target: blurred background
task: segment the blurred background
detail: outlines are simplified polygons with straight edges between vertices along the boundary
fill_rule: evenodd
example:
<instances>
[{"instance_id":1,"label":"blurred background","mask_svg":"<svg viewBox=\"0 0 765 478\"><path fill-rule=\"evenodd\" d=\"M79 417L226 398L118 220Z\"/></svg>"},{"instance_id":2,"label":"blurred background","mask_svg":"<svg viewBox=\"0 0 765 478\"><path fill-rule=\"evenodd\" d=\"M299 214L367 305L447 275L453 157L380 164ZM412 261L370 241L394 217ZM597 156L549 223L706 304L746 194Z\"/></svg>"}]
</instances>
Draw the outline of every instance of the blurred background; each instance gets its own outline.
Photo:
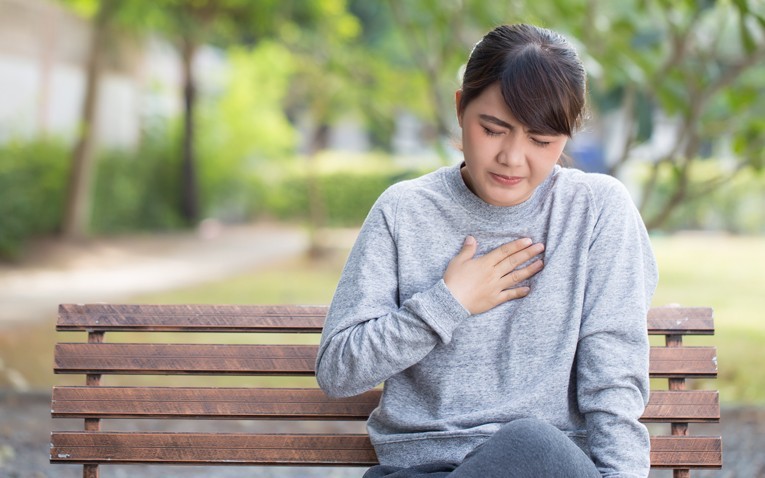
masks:
<instances>
[{"instance_id":1,"label":"blurred background","mask_svg":"<svg viewBox=\"0 0 765 478\"><path fill-rule=\"evenodd\" d=\"M653 305L712 306L715 310L717 336L697 341L718 346L723 421L739 432L726 439L726 462L743 461L750 466L709 476L765 476L762 453L765 430L765 178L765 3L761 0L549 0L544 2L451 0L0 0L0 417L0 476L65 476L46 465L50 386L63 380L51 374L53 342L72 338L54 331L56 304L65 302L222 303L328 303L355 234L376 197L389 185L462 160L453 143L458 134L453 97L470 50L486 31L501 23L527 22L561 31L574 42L589 72L590 119L566 149L574 167L616 176L628 186L651 234L662 277Z\"/></svg>"}]
</instances>

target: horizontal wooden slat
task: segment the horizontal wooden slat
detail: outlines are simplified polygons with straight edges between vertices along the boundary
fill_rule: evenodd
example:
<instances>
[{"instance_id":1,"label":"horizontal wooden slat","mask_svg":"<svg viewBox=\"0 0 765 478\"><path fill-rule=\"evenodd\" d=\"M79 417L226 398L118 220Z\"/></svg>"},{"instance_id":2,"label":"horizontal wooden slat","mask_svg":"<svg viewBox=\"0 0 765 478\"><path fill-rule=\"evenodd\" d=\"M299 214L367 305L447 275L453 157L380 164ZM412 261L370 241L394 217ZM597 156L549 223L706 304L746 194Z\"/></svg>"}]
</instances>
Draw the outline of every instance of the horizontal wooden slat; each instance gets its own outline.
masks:
<instances>
[{"instance_id":1,"label":"horizontal wooden slat","mask_svg":"<svg viewBox=\"0 0 765 478\"><path fill-rule=\"evenodd\" d=\"M59 308L57 331L83 331L88 330L111 331L172 331L205 332L320 332L327 312L328 306L269 305L157 305L112 304L61 304ZM706 335L714 333L713 310L705 307L655 307L648 310L647 319L648 333L653 334L687 334Z\"/></svg>"},{"instance_id":2,"label":"horizontal wooden slat","mask_svg":"<svg viewBox=\"0 0 765 478\"><path fill-rule=\"evenodd\" d=\"M110 343L64 343L56 345L54 353L54 373L129 374L219 374L242 375L312 375L314 370L317 345L276 345L190 344L132 344Z\"/></svg>"},{"instance_id":3,"label":"horizontal wooden slat","mask_svg":"<svg viewBox=\"0 0 765 478\"><path fill-rule=\"evenodd\" d=\"M374 390L358 396L340 399L329 398L321 389L191 388L141 387L53 387L51 415L55 418L84 418L89 417L112 418L173 418L196 419L296 419L319 420L365 420L380 401L381 390Z\"/></svg>"},{"instance_id":4,"label":"horizontal wooden slat","mask_svg":"<svg viewBox=\"0 0 765 478\"><path fill-rule=\"evenodd\" d=\"M648 310L647 320L649 333L654 335L671 334L710 335L714 334L714 328L713 309L706 307L654 307Z\"/></svg>"},{"instance_id":5,"label":"horizontal wooden slat","mask_svg":"<svg viewBox=\"0 0 765 478\"><path fill-rule=\"evenodd\" d=\"M678 347L674 348L664 347L651 347L649 368L650 376L654 378L671 378L675 377L706 378L717 377L717 355L715 347Z\"/></svg>"},{"instance_id":6,"label":"horizontal wooden slat","mask_svg":"<svg viewBox=\"0 0 765 478\"><path fill-rule=\"evenodd\" d=\"M645 422L718 422L720 417L719 395L717 391L704 390L700 391L651 391L649 401L641 420Z\"/></svg>"},{"instance_id":7,"label":"horizontal wooden slat","mask_svg":"<svg viewBox=\"0 0 765 478\"><path fill-rule=\"evenodd\" d=\"M655 468L722 468L722 439L718 437L692 436L681 437L657 436L659 437L651 437L651 466Z\"/></svg>"},{"instance_id":8,"label":"horizontal wooden slat","mask_svg":"<svg viewBox=\"0 0 765 478\"><path fill-rule=\"evenodd\" d=\"M52 417L57 418L147 418L223 419L296 419L319 420L365 420L380 401L381 390L374 390L355 397L340 399L329 398L319 389L277 389L162 387L54 387L52 399ZM718 391L653 391L650 396L649 403L641 420L645 422L717 422L720 416Z\"/></svg>"},{"instance_id":9,"label":"horizontal wooden slat","mask_svg":"<svg viewBox=\"0 0 765 478\"><path fill-rule=\"evenodd\" d=\"M160 462L170 464L273 465L334 465L369 466L376 463L376 455L366 435L260 435L238 434L80 432L54 432L51 436L51 449L50 460L54 463L91 463L102 464L147 463ZM717 437L651 437L651 466L658 468L721 468L721 439Z\"/></svg>"},{"instance_id":10,"label":"horizontal wooden slat","mask_svg":"<svg viewBox=\"0 0 765 478\"><path fill-rule=\"evenodd\" d=\"M54 432L51 436L51 449L50 458L52 463L87 463L116 464L161 462L167 464L221 465L348 465L367 466L377 463L376 455L366 435L272 435L181 433Z\"/></svg>"},{"instance_id":11,"label":"horizontal wooden slat","mask_svg":"<svg viewBox=\"0 0 765 478\"><path fill-rule=\"evenodd\" d=\"M87 330L110 331L179 331L204 332L320 332L327 312L327 306L280 305L276 306L242 305L142 305L120 304L88 304L84 305L62 304L59 308L57 331L82 331Z\"/></svg>"},{"instance_id":12,"label":"horizontal wooden slat","mask_svg":"<svg viewBox=\"0 0 765 478\"><path fill-rule=\"evenodd\" d=\"M56 345L54 353L55 360L54 371L58 373L125 374L223 374L246 375L312 375L314 370L317 345L243 345L221 344L130 344L108 343L63 343ZM651 377L715 377L717 372L715 347L681 347L675 348L651 347L650 371Z\"/></svg>"}]
</instances>

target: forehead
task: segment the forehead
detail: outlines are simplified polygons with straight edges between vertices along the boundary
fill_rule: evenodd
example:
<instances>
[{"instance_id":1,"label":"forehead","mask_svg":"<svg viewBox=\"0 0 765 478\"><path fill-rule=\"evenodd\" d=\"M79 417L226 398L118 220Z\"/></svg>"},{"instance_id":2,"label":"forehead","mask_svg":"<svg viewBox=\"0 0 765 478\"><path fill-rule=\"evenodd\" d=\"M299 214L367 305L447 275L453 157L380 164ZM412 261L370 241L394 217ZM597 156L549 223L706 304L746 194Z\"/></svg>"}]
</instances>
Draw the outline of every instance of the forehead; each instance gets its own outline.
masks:
<instances>
[{"instance_id":1,"label":"forehead","mask_svg":"<svg viewBox=\"0 0 765 478\"><path fill-rule=\"evenodd\" d=\"M499 83L494 83L482 91L480 95L474 98L466 107L466 113L481 114L490 114L499 118L507 122L517 122L509 107L507 105L502 94Z\"/></svg>"}]
</instances>

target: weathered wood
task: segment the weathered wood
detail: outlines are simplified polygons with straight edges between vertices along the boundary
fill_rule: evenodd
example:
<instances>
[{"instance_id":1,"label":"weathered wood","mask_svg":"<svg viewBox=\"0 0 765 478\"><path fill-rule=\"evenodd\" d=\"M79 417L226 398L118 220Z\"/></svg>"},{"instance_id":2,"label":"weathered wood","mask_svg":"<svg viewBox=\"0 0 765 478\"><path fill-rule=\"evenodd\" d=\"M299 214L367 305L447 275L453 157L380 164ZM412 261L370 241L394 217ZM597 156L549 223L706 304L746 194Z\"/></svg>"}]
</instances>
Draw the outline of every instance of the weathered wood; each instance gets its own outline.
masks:
<instances>
[{"instance_id":1,"label":"weathered wood","mask_svg":"<svg viewBox=\"0 0 765 478\"><path fill-rule=\"evenodd\" d=\"M712 378L717 376L717 353L715 347L678 347L674 348L664 347L651 347L650 356L649 373L652 378L680 378L684 377L695 378Z\"/></svg>"},{"instance_id":2,"label":"weathered wood","mask_svg":"<svg viewBox=\"0 0 765 478\"><path fill-rule=\"evenodd\" d=\"M329 398L321 389L277 389L231 388L99 387L95 388L81 387L54 387L51 413L54 418L71 417L138 418L229 419L289 419L312 420L366 420L371 412L379 403L381 390L374 390L358 396L340 399Z\"/></svg>"},{"instance_id":3,"label":"weathered wood","mask_svg":"<svg viewBox=\"0 0 765 478\"><path fill-rule=\"evenodd\" d=\"M720 416L719 393L715 390L705 390L701 391L685 391L681 392L663 391L651 391L649 401L641 420L647 423L654 422L669 422L673 421L686 422L719 422Z\"/></svg>"},{"instance_id":4,"label":"weathered wood","mask_svg":"<svg viewBox=\"0 0 765 478\"><path fill-rule=\"evenodd\" d=\"M116 344L62 343L56 345L54 353L55 362L54 369L56 373L113 374L210 374L263 375L275 374L286 375L312 375L314 370L317 345L251 345L229 344ZM717 373L716 352L715 347L682 347L678 348L652 347L650 359L650 375L655 378L678 377L715 377Z\"/></svg>"},{"instance_id":5,"label":"weathered wood","mask_svg":"<svg viewBox=\"0 0 765 478\"><path fill-rule=\"evenodd\" d=\"M272 435L195 433L63 432L54 432L51 436L51 463L93 463L104 464L149 463L209 465L299 465L364 466L374 465L378 460L367 435Z\"/></svg>"},{"instance_id":6,"label":"weathered wood","mask_svg":"<svg viewBox=\"0 0 765 478\"><path fill-rule=\"evenodd\" d=\"M307 332L320 333L327 310L327 306L301 306L297 305L281 306L235 305L152 305L88 304L84 305L62 304L59 308L57 331L79 331L92 330L115 331L175 331L198 332Z\"/></svg>"},{"instance_id":7,"label":"weathered wood","mask_svg":"<svg viewBox=\"0 0 765 478\"><path fill-rule=\"evenodd\" d=\"M122 331L254 332L305 332L320 333L328 307L321 305L316 306L208 305L144 305L122 304L61 304L59 308L57 331L84 331L89 330ZM649 310L647 317L648 334L660 335L673 333L680 334L709 335L715 333L712 308L698 307L654 307Z\"/></svg>"},{"instance_id":8,"label":"weathered wood","mask_svg":"<svg viewBox=\"0 0 765 478\"><path fill-rule=\"evenodd\" d=\"M685 437L655 436L651 438L651 466L655 468L720 468L722 464L722 440L718 437L705 437L701 436Z\"/></svg>"},{"instance_id":9,"label":"weathered wood","mask_svg":"<svg viewBox=\"0 0 765 478\"><path fill-rule=\"evenodd\" d=\"M691 335L710 335L714 334L714 326L713 309L706 307L654 307L649 309L647 316L647 321L649 334L656 335L678 334Z\"/></svg>"},{"instance_id":10,"label":"weathered wood","mask_svg":"<svg viewBox=\"0 0 765 478\"><path fill-rule=\"evenodd\" d=\"M217 374L240 375L310 375L314 373L317 346L305 345L252 345L230 344L132 344L110 343L99 344L77 343L62 343L56 345L54 352L54 372L59 373L113 374Z\"/></svg>"},{"instance_id":11,"label":"weathered wood","mask_svg":"<svg viewBox=\"0 0 765 478\"><path fill-rule=\"evenodd\" d=\"M270 435L193 433L55 432L52 436L51 461L55 463L87 463L111 464L160 462L168 464L223 465L305 465L368 466L376 463L376 455L366 435ZM689 468L719 468L721 464L721 439L717 437L651 437L651 456L652 466L658 468L684 467Z\"/></svg>"},{"instance_id":12,"label":"weathered wood","mask_svg":"<svg viewBox=\"0 0 765 478\"><path fill-rule=\"evenodd\" d=\"M265 419L344 420L365 420L379 402L381 390L374 390L355 397L339 399L328 398L321 389L279 389L164 387L53 387L51 415L55 418L80 418L95 417L106 418ZM720 416L718 391L691 391L681 392L653 391L650 396L649 403L641 420L645 422L717 422Z\"/></svg>"}]
</instances>

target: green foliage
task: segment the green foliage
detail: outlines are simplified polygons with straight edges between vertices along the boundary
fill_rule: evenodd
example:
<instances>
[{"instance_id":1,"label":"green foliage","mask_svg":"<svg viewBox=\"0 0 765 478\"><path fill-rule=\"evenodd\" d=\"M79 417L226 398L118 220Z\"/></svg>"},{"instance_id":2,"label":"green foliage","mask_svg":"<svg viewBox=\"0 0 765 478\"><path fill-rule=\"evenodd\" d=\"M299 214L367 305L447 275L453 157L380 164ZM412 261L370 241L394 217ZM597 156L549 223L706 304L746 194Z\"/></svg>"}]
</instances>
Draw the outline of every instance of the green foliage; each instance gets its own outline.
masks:
<instances>
[{"instance_id":1,"label":"green foliage","mask_svg":"<svg viewBox=\"0 0 765 478\"><path fill-rule=\"evenodd\" d=\"M293 154L297 140L297 133L286 117L281 104L288 91L288 77L293 69L293 56L286 48L276 43L263 41L253 48L236 47L229 51L230 64L225 74L224 86L218 94L202 101L198 119L199 134L197 140L199 159L201 193L207 214L241 219L249 185L243 171L257 169L262 165Z\"/></svg>"},{"instance_id":2,"label":"green foliage","mask_svg":"<svg viewBox=\"0 0 765 478\"><path fill-rule=\"evenodd\" d=\"M765 175L749 169L742 170L730 181L716 187L710 187L710 182L714 183L716 178L731 173L724 169L723 163L711 159L695 163L689 186L691 197L678 206L674 213L662 227L662 231L695 230L712 230L725 231L737 234L765 234ZM672 193L678 169L670 163L662 165L658 181L651 200L646 205L644 214L649 215L656 214ZM646 166L642 166L634 177L641 182L647 175Z\"/></svg>"},{"instance_id":3,"label":"green foliage","mask_svg":"<svg viewBox=\"0 0 765 478\"><path fill-rule=\"evenodd\" d=\"M41 139L36 141L26 142L15 140L0 146L0 258L13 259L20 253L23 242L29 237L52 234L60 225L68 170L68 149L62 141L51 139Z\"/></svg>"},{"instance_id":4,"label":"green foliage","mask_svg":"<svg viewBox=\"0 0 765 478\"><path fill-rule=\"evenodd\" d=\"M182 223L177 207L179 182L180 178L176 142L171 139L176 135L155 133L144 139L142 146L136 151L109 151L101 154L97 162L92 223L91 229L96 233L114 233L141 230L158 230L181 227Z\"/></svg>"},{"instance_id":5,"label":"green foliage","mask_svg":"<svg viewBox=\"0 0 765 478\"><path fill-rule=\"evenodd\" d=\"M100 153L97 159L92 224L94 233L109 233L179 227L180 221L177 212L178 155L171 135L158 134L146 138L142 147L135 151L108 151ZM24 242L31 238L56 234L60 229L68 179L70 149L63 141L52 139L42 139L31 141L15 140L0 146L0 259L14 259L21 253Z\"/></svg>"},{"instance_id":6,"label":"green foliage","mask_svg":"<svg viewBox=\"0 0 765 478\"><path fill-rule=\"evenodd\" d=\"M317 169L315 179L320 196L325 208L327 225L334 226L356 226L361 224L379 195L389 186L402 180L420 176L425 171L397 166L391 162L389 157L372 155L344 159L340 163L328 164L337 159L325 154L319 159L320 165ZM262 172L252 178L251 199L250 210L252 215L271 217L282 220L308 220L309 206L307 160L299 158L282 172Z\"/></svg>"}]
</instances>

